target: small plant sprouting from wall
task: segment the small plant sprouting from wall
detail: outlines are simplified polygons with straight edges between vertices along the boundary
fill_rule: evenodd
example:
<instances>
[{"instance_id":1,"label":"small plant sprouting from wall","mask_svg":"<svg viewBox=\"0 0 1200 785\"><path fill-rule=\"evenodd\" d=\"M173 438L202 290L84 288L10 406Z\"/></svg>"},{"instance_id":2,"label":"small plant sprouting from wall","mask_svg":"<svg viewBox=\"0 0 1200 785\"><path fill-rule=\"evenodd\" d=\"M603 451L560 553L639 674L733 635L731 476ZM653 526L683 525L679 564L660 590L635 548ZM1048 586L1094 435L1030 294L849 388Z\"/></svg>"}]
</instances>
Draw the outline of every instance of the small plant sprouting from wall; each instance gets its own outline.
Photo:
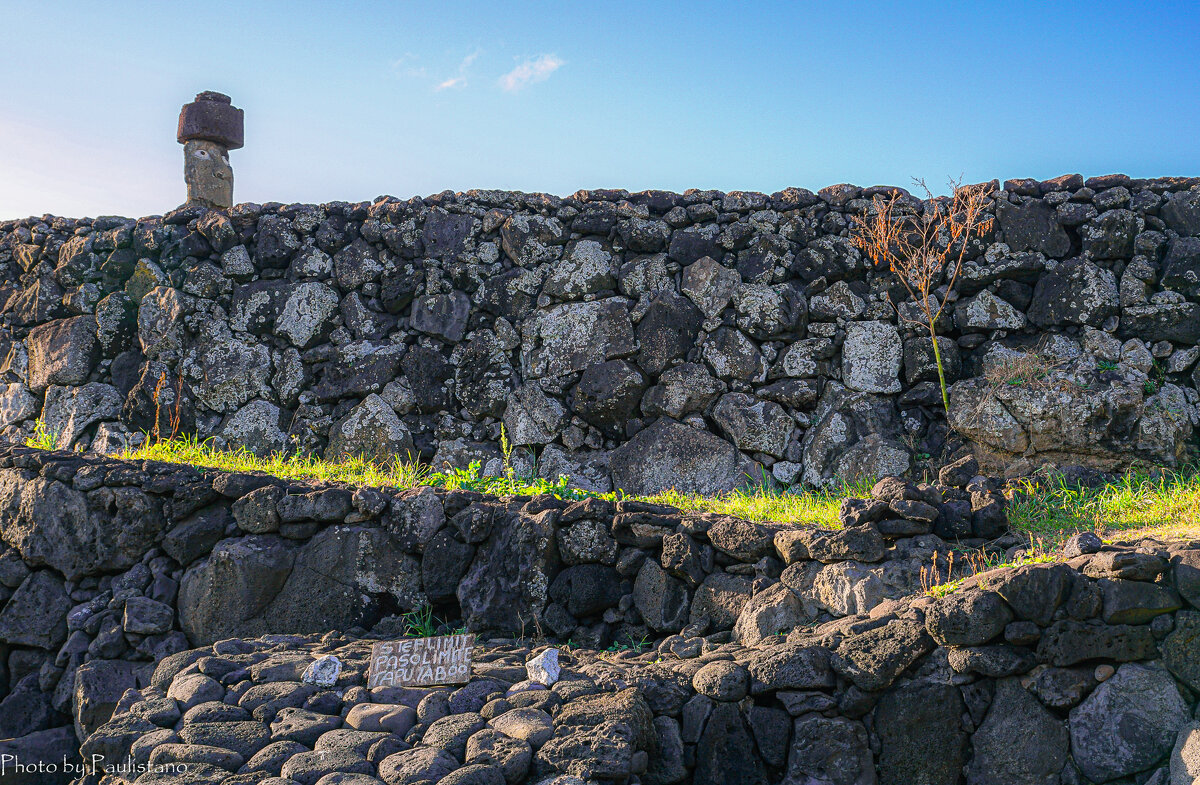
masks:
<instances>
[{"instance_id":1,"label":"small plant sprouting from wall","mask_svg":"<svg viewBox=\"0 0 1200 785\"><path fill-rule=\"evenodd\" d=\"M43 418L39 418L35 421L34 430L34 434L25 440L25 446L45 450L53 450L57 448L58 435L55 431L48 427Z\"/></svg>"},{"instance_id":2,"label":"small plant sprouting from wall","mask_svg":"<svg viewBox=\"0 0 1200 785\"><path fill-rule=\"evenodd\" d=\"M993 219L984 212L989 198L987 184L963 186L959 180L950 179L951 196L935 197L923 180L914 180L926 197L920 201L896 188L890 194L874 196L870 208L865 215L854 219L852 237L856 245L877 265L886 265L895 273L917 307L917 317L909 315L892 303L899 318L925 329L930 336L938 373L944 408L949 411L947 386L936 326L945 308L972 240L990 229ZM936 294L945 280L940 299Z\"/></svg>"},{"instance_id":3,"label":"small plant sprouting from wall","mask_svg":"<svg viewBox=\"0 0 1200 785\"><path fill-rule=\"evenodd\" d=\"M153 394L153 400L155 411L155 419L152 432L149 436L152 443L159 443L173 440L179 435L182 416L181 408L182 404L182 378L178 382L175 390L171 390L168 384L165 370L160 376L156 384ZM169 434L164 435L161 428L164 418L163 401L163 392L172 392L174 407L166 410L166 419L170 429Z\"/></svg>"}]
</instances>

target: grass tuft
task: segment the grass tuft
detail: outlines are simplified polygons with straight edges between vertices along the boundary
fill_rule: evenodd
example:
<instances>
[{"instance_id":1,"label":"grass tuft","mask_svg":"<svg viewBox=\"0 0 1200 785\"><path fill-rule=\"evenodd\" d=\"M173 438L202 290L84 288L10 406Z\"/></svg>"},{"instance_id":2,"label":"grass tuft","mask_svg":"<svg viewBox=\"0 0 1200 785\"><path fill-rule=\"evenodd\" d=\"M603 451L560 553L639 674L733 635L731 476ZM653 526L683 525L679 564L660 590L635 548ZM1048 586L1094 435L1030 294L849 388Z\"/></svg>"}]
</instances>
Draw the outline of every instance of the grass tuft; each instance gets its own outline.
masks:
<instances>
[{"instance_id":1,"label":"grass tuft","mask_svg":"<svg viewBox=\"0 0 1200 785\"><path fill-rule=\"evenodd\" d=\"M1012 491L1008 509L1010 524L1014 529L1054 541L1064 540L1079 531L1093 531L1106 540L1152 537L1164 539L1200 537L1200 464L1177 470L1134 469L1114 481L1094 487L1082 487L1065 482L1062 477L1023 481Z\"/></svg>"}]
</instances>

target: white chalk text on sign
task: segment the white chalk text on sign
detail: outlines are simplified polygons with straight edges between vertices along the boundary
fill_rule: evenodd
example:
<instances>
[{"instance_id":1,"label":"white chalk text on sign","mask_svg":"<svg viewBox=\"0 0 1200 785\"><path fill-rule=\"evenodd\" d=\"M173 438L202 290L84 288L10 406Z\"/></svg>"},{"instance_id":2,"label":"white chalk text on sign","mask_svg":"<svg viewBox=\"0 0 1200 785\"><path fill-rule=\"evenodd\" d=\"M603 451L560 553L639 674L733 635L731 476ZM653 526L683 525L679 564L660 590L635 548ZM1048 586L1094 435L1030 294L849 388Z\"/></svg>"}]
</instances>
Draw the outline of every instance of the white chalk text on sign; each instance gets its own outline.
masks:
<instances>
[{"instance_id":1,"label":"white chalk text on sign","mask_svg":"<svg viewBox=\"0 0 1200 785\"><path fill-rule=\"evenodd\" d=\"M471 654L476 636L469 634L402 639L395 641L377 642L373 644L368 675L368 687L389 686L427 686L468 682L471 671Z\"/></svg>"}]
</instances>

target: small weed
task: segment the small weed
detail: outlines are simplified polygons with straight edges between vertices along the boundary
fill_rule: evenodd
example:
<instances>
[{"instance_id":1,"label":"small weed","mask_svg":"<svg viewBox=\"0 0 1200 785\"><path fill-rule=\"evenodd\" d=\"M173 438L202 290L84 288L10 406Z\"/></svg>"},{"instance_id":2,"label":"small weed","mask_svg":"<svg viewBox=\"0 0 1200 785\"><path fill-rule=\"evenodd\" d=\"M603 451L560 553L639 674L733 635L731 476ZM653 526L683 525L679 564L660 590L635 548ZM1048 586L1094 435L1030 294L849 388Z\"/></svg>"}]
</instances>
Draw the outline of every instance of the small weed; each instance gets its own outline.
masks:
<instances>
[{"instance_id":1,"label":"small weed","mask_svg":"<svg viewBox=\"0 0 1200 785\"><path fill-rule=\"evenodd\" d=\"M604 651L612 653L627 651L639 651L646 648L650 645L648 636L644 636L635 641L631 636L623 642L615 641L608 647Z\"/></svg>"},{"instance_id":2,"label":"small weed","mask_svg":"<svg viewBox=\"0 0 1200 785\"><path fill-rule=\"evenodd\" d=\"M437 624L431 606L426 604L400 615L405 627L404 635L411 637L430 637L437 634Z\"/></svg>"},{"instance_id":3,"label":"small weed","mask_svg":"<svg viewBox=\"0 0 1200 785\"><path fill-rule=\"evenodd\" d=\"M934 554L931 565L920 569L920 581L923 593L929 596L940 598L958 591L970 577L997 569L1012 568L1038 563L1050 563L1061 561L1063 557L1046 549L1045 541L1039 538L1035 540L1031 548L1010 561L1000 555L983 551L964 551L952 549L945 561L945 579L941 578L943 570L938 561L938 554ZM961 577L954 578L956 554L960 554L957 571ZM981 581L978 587L987 589L986 581Z\"/></svg>"},{"instance_id":4,"label":"small weed","mask_svg":"<svg viewBox=\"0 0 1200 785\"><path fill-rule=\"evenodd\" d=\"M1095 368L1099 371L1115 371L1118 367L1118 362L1103 360L1098 360Z\"/></svg>"},{"instance_id":5,"label":"small weed","mask_svg":"<svg viewBox=\"0 0 1200 785\"><path fill-rule=\"evenodd\" d=\"M47 426L45 422L42 418L38 418L35 422L34 431L34 435L25 439L25 446L45 450L52 450L56 449L58 438L58 434Z\"/></svg>"},{"instance_id":6,"label":"small weed","mask_svg":"<svg viewBox=\"0 0 1200 785\"><path fill-rule=\"evenodd\" d=\"M443 634L454 635L466 633L465 625L445 632L440 632L447 629L449 623L434 616L431 605L425 604L400 615L400 617L405 626L404 635L408 637L431 637Z\"/></svg>"}]
</instances>

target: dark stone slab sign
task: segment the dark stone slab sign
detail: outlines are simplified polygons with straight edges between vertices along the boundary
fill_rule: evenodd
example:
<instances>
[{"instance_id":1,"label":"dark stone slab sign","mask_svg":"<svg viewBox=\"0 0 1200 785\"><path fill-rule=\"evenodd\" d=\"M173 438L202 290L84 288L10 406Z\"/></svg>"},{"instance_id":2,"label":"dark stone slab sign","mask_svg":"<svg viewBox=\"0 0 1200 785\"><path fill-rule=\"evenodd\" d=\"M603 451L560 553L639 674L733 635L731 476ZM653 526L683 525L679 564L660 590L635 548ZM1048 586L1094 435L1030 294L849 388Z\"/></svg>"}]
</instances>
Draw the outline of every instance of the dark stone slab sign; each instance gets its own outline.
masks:
<instances>
[{"instance_id":1,"label":"dark stone slab sign","mask_svg":"<svg viewBox=\"0 0 1200 785\"><path fill-rule=\"evenodd\" d=\"M468 682L471 671L471 655L475 640L475 635L460 634L456 635L379 642L373 643L368 678L368 687L389 686L427 686Z\"/></svg>"}]
</instances>

